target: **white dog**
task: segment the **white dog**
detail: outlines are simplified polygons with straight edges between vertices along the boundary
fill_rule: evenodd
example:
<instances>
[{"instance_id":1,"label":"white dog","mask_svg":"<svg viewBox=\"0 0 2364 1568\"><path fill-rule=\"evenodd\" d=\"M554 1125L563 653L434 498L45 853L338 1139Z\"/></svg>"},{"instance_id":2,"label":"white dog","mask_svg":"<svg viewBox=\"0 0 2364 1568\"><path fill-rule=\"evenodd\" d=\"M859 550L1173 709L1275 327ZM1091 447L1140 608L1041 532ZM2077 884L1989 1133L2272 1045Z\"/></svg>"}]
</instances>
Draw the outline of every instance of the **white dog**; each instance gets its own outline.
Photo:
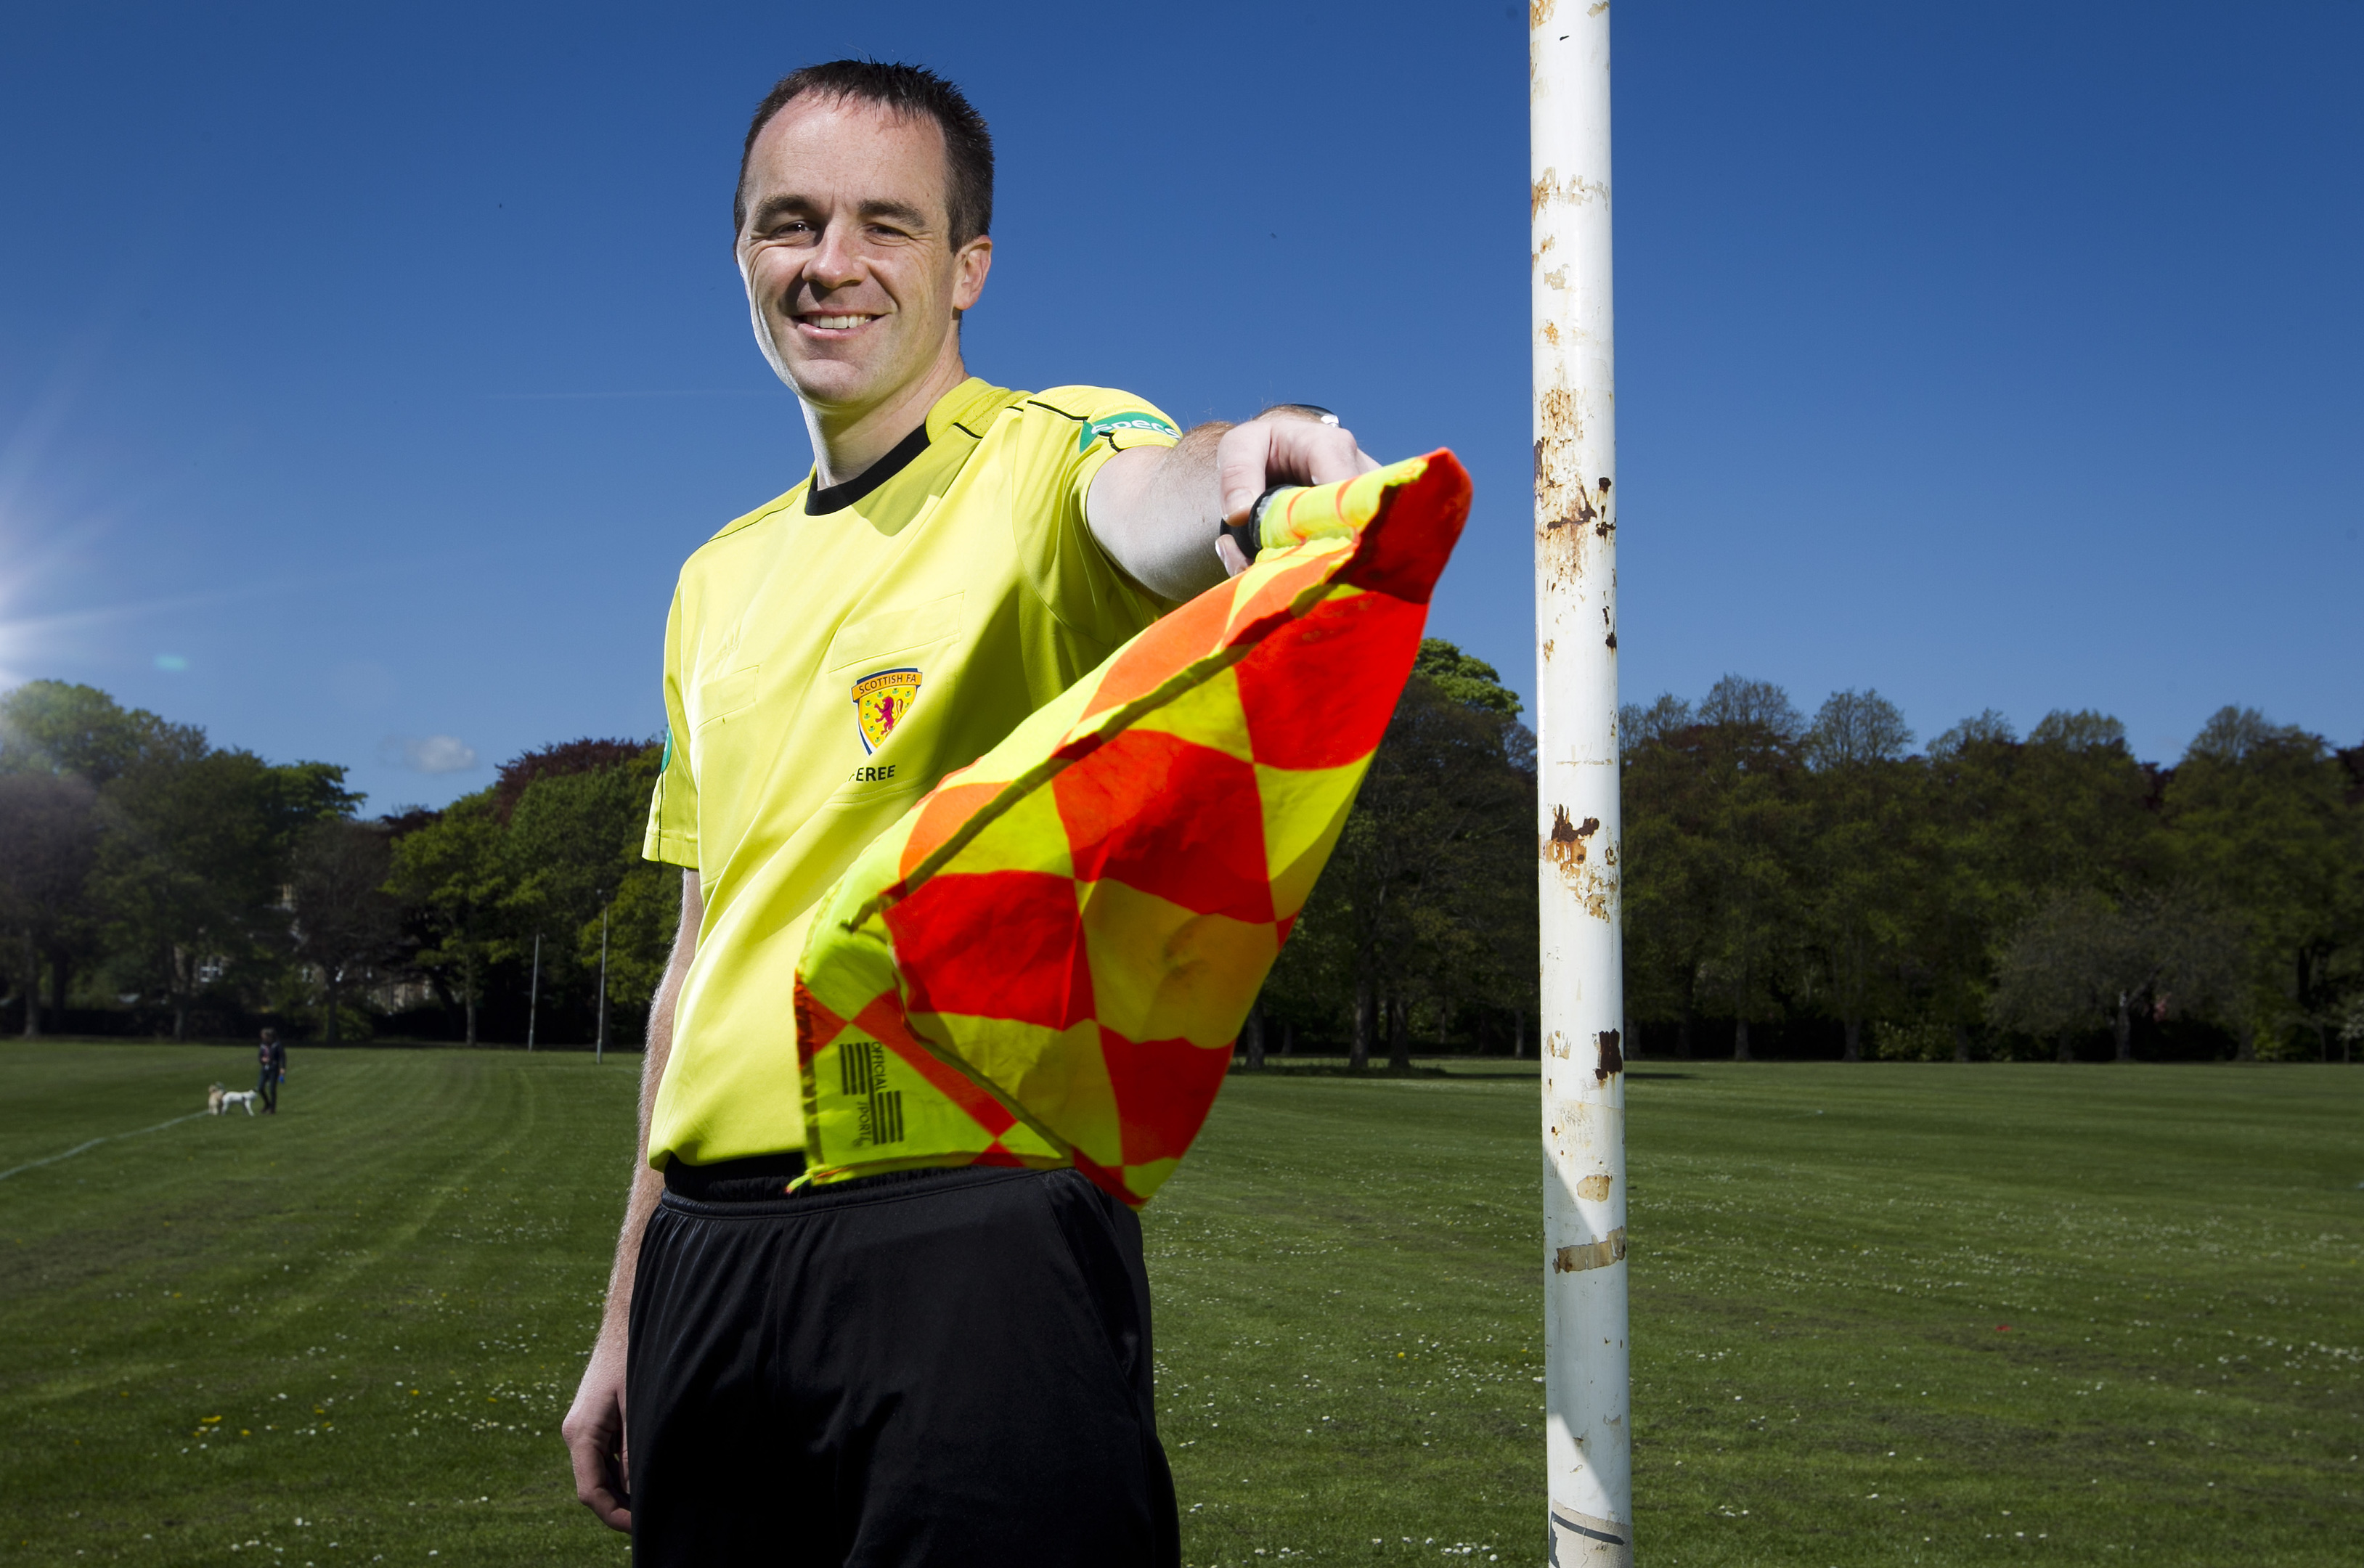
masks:
<instances>
[{"instance_id":1,"label":"white dog","mask_svg":"<svg viewBox=\"0 0 2364 1568\"><path fill-rule=\"evenodd\" d=\"M255 1091L226 1092L223 1085L217 1082L210 1086L208 1096L208 1109L210 1114L217 1117L223 1115L231 1105L242 1105L250 1117L256 1115L254 1107L258 1096Z\"/></svg>"}]
</instances>

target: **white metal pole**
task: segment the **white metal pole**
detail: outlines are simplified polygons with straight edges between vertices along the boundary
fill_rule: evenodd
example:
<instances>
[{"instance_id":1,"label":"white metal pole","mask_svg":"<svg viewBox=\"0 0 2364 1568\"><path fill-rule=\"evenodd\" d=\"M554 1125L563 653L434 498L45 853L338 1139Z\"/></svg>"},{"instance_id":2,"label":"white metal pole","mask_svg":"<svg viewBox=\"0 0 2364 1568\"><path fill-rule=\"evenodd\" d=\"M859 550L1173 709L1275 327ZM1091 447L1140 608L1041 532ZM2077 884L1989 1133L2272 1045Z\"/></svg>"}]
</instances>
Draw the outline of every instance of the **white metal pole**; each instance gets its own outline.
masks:
<instances>
[{"instance_id":1,"label":"white metal pole","mask_svg":"<svg viewBox=\"0 0 2364 1568\"><path fill-rule=\"evenodd\" d=\"M1539 796L1542 1112L1545 1151L1545 1397L1551 1561L1563 1568L1622 1568L1633 1562L1628 1349L1616 649L1613 361L1609 4L1538 0L1530 8L1532 271Z\"/></svg>"}]
</instances>

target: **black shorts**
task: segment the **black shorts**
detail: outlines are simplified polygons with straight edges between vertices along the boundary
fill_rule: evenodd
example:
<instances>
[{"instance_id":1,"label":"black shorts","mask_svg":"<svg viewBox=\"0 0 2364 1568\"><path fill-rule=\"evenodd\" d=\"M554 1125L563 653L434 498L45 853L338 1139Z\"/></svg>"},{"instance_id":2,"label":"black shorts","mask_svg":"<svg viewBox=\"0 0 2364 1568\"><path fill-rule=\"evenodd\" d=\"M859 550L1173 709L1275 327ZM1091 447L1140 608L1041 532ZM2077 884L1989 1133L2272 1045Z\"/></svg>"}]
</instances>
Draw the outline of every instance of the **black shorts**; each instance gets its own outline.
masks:
<instances>
[{"instance_id":1,"label":"black shorts","mask_svg":"<svg viewBox=\"0 0 2364 1568\"><path fill-rule=\"evenodd\" d=\"M1149 1302L1138 1218L1076 1173L964 1169L891 1175L790 1196L714 1202L668 1190L645 1231L631 1302L627 1402L633 1562L644 1568L737 1568L741 1565L1177 1568L1178 1531L1171 1477L1154 1425Z\"/></svg>"}]
</instances>

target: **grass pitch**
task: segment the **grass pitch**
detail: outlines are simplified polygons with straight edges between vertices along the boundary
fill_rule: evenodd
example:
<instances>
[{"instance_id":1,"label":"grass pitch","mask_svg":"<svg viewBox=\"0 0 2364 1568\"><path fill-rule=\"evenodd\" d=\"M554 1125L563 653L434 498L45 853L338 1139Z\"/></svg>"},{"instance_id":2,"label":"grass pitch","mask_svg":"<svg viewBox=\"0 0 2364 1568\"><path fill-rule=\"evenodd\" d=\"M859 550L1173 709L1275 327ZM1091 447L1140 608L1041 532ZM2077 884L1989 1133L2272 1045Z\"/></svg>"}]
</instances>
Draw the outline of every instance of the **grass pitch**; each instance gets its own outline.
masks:
<instances>
[{"instance_id":1,"label":"grass pitch","mask_svg":"<svg viewBox=\"0 0 2364 1568\"><path fill-rule=\"evenodd\" d=\"M1637 1548L1647 1563L2350 1563L2364 1518L2364 1074L2325 1068L1650 1064L1629 1090ZM396 1051L300 1053L278 1118L186 1119L214 1077L241 1088L248 1051L50 1042L0 1047L0 1562L622 1563L625 1550L576 1506L556 1433L596 1315L624 1176L637 1059ZM1147 1214L1165 1440L1176 1467L1190 1564L1543 1560L1538 1128L1533 1076L1232 1078L1198 1150Z\"/></svg>"}]
</instances>

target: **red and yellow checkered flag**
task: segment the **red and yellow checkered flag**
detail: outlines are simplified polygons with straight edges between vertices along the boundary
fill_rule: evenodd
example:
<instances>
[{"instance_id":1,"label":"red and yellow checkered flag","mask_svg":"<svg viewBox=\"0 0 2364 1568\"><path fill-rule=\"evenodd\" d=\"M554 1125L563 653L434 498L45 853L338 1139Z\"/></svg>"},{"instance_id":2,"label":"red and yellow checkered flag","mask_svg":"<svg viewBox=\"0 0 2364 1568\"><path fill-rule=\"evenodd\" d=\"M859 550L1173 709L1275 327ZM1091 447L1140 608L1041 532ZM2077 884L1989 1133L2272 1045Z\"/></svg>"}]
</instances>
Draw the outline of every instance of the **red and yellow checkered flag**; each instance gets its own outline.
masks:
<instances>
[{"instance_id":1,"label":"red and yellow checkered flag","mask_svg":"<svg viewBox=\"0 0 2364 1568\"><path fill-rule=\"evenodd\" d=\"M1266 549L1245 573L1166 615L974 763L951 774L861 855L821 902L798 965L795 1001L811 1180L821 1184L897 1169L959 1165L1075 1166L1132 1206L1145 1203L1178 1162L1212 1106L1238 1030L1333 847L1415 659L1430 594L1468 513L1469 478L1448 450L1284 495L1266 515Z\"/></svg>"}]
</instances>

